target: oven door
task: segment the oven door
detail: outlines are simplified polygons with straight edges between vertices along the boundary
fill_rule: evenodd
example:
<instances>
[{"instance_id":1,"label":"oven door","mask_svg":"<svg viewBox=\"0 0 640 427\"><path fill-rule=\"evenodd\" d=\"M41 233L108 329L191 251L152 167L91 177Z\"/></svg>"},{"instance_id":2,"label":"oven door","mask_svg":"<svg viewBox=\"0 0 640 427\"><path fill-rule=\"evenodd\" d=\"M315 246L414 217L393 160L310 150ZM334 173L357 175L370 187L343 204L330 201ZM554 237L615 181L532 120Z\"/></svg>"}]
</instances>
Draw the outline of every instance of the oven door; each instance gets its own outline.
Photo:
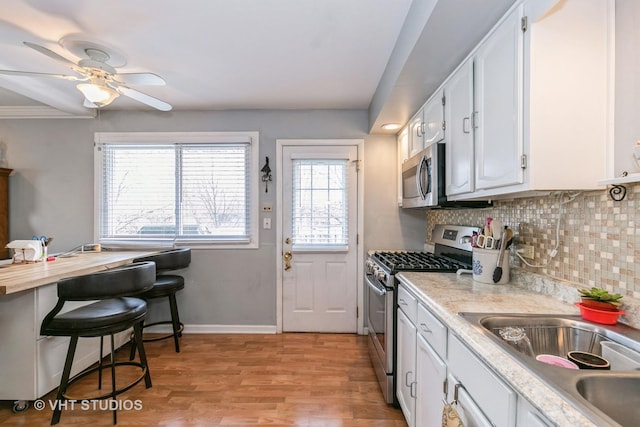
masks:
<instances>
[{"instance_id":1,"label":"oven door","mask_svg":"<svg viewBox=\"0 0 640 427\"><path fill-rule=\"evenodd\" d=\"M369 336L368 343L370 357L384 396L387 403L394 403L393 369L394 365L393 360L393 317L394 289L385 287L377 278L375 273L367 273L365 280L367 285L368 303L368 332Z\"/></svg>"}]
</instances>

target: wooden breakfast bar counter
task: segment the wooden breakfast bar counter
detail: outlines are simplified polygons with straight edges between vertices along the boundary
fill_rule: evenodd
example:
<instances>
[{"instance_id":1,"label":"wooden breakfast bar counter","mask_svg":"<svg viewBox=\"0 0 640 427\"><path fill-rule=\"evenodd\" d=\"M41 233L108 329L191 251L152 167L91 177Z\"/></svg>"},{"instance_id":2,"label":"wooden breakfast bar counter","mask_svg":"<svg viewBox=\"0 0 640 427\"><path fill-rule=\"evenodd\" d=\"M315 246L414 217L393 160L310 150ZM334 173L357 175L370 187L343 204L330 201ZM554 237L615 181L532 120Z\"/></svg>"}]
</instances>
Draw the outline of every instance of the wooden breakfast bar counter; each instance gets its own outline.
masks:
<instances>
[{"instance_id":1,"label":"wooden breakfast bar counter","mask_svg":"<svg viewBox=\"0 0 640 427\"><path fill-rule=\"evenodd\" d=\"M0 400L11 400L22 401L18 408L26 401L38 399L59 385L69 340L69 337L47 337L39 335L40 326L44 317L57 303L57 281L63 278L77 276L101 271L130 263L133 259L155 253L157 251L106 251L104 252L84 252L65 258L58 258L52 261L22 264L7 264L0 266ZM97 361L99 353L99 338L84 338L79 341L71 374L74 375ZM128 341L130 335L126 332L116 335L116 345L120 346ZM64 310L71 310L89 302L68 302ZM109 351L106 347L105 354Z\"/></svg>"},{"instance_id":2,"label":"wooden breakfast bar counter","mask_svg":"<svg viewBox=\"0 0 640 427\"><path fill-rule=\"evenodd\" d=\"M63 278L92 273L130 263L133 259L155 253L151 251L124 251L114 252L108 251L106 252L85 252L62 258L57 258L53 261L18 264L7 264L0 267L0 296L31 289L56 282Z\"/></svg>"}]
</instances>

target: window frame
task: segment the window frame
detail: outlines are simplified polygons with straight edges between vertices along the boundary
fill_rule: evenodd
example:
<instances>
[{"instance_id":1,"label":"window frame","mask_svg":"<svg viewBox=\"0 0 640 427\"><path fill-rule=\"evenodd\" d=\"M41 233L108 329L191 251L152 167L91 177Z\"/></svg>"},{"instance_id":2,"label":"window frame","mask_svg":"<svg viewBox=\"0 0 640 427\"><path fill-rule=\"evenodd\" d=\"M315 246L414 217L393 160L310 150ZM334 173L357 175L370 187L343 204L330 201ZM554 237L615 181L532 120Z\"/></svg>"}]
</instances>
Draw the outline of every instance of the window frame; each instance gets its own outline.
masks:
<instances>
[{"instance_id":1,"label":"window frame","mask_svg":"<svg viewBox=\"0 0 640 427\"><path fill-rule=\"evenodd\" d=\"M257 249L259 245L259 219L258 215L260 182L259 171L259 131L240 131L238 132L95 132L94 137L94 241L100 242L100 226L102 222L103 193L102 182L103 172L102 151L98 148L103 144L109 143L126 144L153 144L186 143L190 144L205 143L209 144L237 142L248 143L250 147L249 172L249 199L248 203L249 221L248 227L249 231L249 240L209 239L200 239L192 241L184 240L153 240L111 239L104 243L110 247L121 248L155 247L161 248L187 245L194 248L209 249Z\"/></svg>"}]
</instances>

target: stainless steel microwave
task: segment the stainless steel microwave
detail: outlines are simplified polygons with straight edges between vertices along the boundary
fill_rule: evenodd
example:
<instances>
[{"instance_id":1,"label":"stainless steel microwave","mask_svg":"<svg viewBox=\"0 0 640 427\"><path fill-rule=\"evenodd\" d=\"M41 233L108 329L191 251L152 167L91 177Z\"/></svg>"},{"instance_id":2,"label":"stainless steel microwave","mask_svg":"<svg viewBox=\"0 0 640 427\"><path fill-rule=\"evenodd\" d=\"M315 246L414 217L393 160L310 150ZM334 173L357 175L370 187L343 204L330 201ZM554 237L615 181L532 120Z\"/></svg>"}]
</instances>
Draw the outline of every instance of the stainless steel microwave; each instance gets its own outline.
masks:
<instances>
[{"instance_id":1,"label":"stainless steel microwave","mask_svg":"<svg viewBox=\"0 0 640 427\"><path fill-rule=\"evenodd\" d=\"M445 188L445 143L433 143L426 148L403 163L402 168L402 208L481 208L491 206L491 201L459 201L453 202L447 200Z\"/></svg>"},{"instance_id":2,"label":"stainless steel microwave","mask_svg":"<svg viewBox=\"0 0 640 427\"><path fill-rule=\"evenodd\" d=\"M439 150L438 146L445 148L443 144L432 144L422 151L405 161L402 166L402 206L407 208L426 207L434 207L438 205L438 191L440 179L444 179L444 174L440 177L438 171L440 166L439 162L438 153L440 150L444 153L443 149Z\"/></svg>"}]
</instances>

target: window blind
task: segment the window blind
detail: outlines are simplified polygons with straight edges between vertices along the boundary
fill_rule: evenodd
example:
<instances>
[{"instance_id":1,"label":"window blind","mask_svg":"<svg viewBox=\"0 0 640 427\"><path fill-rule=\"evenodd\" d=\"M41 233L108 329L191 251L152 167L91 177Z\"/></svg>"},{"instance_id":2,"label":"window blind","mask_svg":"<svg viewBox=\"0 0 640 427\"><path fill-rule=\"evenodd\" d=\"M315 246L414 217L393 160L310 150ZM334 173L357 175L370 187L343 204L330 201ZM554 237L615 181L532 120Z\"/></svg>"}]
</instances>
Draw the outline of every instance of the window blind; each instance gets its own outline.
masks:
<instances>
[{"instance_id":1,"label":"window blind","mask_svg":"<svg viewBox=\"0 0 640 427\"><path fill-rule=\"evenodd\" d=\"M213 242L250 242L252 230L251 204L251 145L249 141L221 142L208 143L200 141L196 143L159 143L103 142L98 145L101 152L100 219L99 238L102 243L130 241Z\"/></svg>"}]
</instances>

